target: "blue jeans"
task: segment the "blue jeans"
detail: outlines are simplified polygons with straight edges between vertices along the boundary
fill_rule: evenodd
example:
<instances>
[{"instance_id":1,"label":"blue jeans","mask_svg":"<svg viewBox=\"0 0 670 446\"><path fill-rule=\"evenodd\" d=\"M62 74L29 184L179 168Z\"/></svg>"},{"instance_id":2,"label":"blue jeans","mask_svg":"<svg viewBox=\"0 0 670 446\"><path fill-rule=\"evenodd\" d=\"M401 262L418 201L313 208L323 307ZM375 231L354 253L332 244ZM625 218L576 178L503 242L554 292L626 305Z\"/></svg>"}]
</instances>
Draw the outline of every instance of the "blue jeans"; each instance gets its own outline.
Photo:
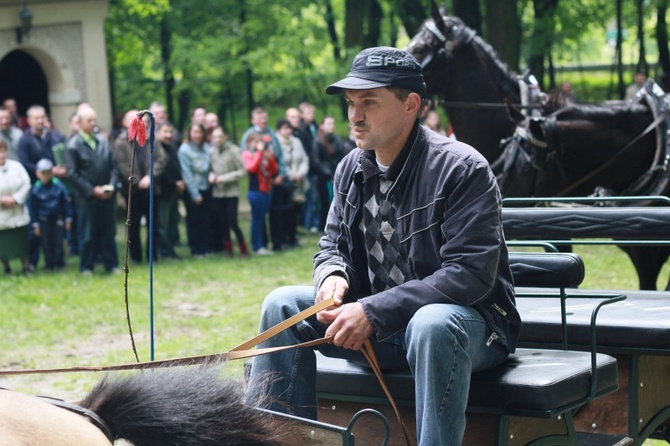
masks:
<instances>
[{"instance_id":1,"label":"blue jeans","mask_svg":"<svg viewBox=\"0 0 670 446\"><path fill-rule=\"evenodd\" d=\"M258 191L248 191L247 194L251 209L251 224L250 233L252 249L255 251L267 247L267 238L265 233L266 229L265 222L270 206L271 198L271 194Z\"/></svg>"},{"instance_id":2,"label":"blue jeans","mask_svg":"<svg viewBox=\"0 0 670 446\"><path fill-rule=\"evenodd\" d=\"M320 223L320 212L319 201L316 184L317 184L317 176L313 174L309 175L310 186L306 193L306 202L304 208L304 222L303 227L308 230L313 227L318 227ZM321 226L318 230L324 230Z\"/></svg>"},{"instance_id":3,"label":"blue jeans","mask_svg":"<svg viewBox=\"0 0 670 446\"><path fill-rule=\"evenodd\" d=\"M53 217L40 217L39 223L41 232L41 238L45 261L45 269L61 268L65 266L63 245L65 236L64 219L57 216Z\"/></svg>"},{"instance_id":4,"label":"blue jeans","mask_svg":"<svg viewBox=\"0 0 670 446\"><path fill-rule=\"evenodd\" d=\"M386 370L410 368L416 383L416 414L419 445L461 445L465 428L465 414L471 373L495 366L503 362L507 356L506 350L496 343L486 347L488 336L485 321L479 312L473 308L447 304L432 304L421 308L411 319L406 330L381 342L371 341L381 368ZM312 349L291 349L254 358L250 377L247 403L282 412L290 412L301 417L317 419L316 382L316 358ZM315 289L308 286L292 286L277 289L270 293L263 303L260 327L263 331L314 304ZM327 327L311 317L265 342L260 347L290 345L322 337ZM317 347L323 355L342 358L367 364L361 353L325 344Z\"/></svg>"}]
</instances>

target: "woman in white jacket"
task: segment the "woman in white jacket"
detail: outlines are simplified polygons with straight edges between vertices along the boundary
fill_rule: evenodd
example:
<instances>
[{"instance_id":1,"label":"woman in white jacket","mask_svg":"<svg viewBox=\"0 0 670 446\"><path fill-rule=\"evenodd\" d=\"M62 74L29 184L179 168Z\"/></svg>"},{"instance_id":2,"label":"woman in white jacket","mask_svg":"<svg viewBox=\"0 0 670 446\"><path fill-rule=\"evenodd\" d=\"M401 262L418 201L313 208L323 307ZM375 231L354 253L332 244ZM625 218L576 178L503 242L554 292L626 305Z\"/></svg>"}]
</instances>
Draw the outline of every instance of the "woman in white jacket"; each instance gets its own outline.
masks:
<instances>
[{"instance_id":1,"label":"woman in white jacket","mask_svg":"<svg viewBox=\"0 0 670 446\"><path fill-rule=\"evenodd\" d=\"M8 147L4 141L0 139L0 258L6 274L11 273L9 260L20 257L24 274L31 274L28 263L29 243L28 234L30 222L29 212L26 204L31 188L30 177L20 162L8 159Z\"/></svg>"}]
</instances>

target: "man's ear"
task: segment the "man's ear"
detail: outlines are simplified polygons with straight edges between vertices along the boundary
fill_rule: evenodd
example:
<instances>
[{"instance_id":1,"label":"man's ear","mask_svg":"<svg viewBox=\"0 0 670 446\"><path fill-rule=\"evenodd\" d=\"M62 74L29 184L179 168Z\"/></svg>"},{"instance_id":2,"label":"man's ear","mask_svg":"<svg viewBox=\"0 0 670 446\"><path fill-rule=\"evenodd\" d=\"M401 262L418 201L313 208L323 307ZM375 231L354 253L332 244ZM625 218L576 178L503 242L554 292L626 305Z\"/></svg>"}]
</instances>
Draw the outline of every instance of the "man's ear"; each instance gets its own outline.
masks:
<instances>
[{"instance_id":1,"label":"man's ear","mask_svg":"<svg viewBox=\"0 0 670 446\"><path fill-rule=\"evenodd\" d=\"M423 101L419 94L415 93L416 92L411 92L408 96L406 101L407 111L410 112L417 112L417 115Z\"/></svg>"}]
</instances>

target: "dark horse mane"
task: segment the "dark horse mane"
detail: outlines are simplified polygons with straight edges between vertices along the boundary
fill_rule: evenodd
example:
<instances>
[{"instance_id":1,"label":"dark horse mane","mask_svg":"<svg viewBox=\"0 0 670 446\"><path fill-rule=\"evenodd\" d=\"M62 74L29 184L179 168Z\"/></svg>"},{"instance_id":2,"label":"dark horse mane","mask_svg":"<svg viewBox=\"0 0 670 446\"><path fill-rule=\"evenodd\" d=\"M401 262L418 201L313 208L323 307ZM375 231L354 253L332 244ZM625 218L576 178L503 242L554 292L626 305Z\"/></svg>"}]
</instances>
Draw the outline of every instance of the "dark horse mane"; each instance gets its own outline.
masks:
<instances>
[{"instance_id":1,"label":"dark horse mane","mask_svg":"<svg viewBox=\"0 0 670 446\"><path fill-rule=\"evenodd\" d=\"M486 57L484 59L488 65L494 67L493 73L500 73L510 82L501 82L497 85L509 96L519 96L519 92L517 79L518 73L512 70L510 70L508 65L500 59L496 50L472 29L465 25L460 18L452 17L450 19L457 19L463 27L464 32L466 28L472 35L472 39ZM455 51L458 49L458 45L453 50Z\"/></svg>"},{"instance_id":2,"label":"dark horse mane","mask_svg":"<svg viewBox=\"0 0 670 446\"><path fill-rule=\"evenodd\" d=\"M135 446L154 446L158 444L178 446L213 446L236 445L275 446L290 444L286 438L286 429L279 429L276 421L272 420L269 415L243 403L242 384L235 380L221 378L221 367L201 366L196 368L181 370L172 369L147 371L120 379L108 376L98 383L80 405L96 413L108 424L114 438L128 440Z\"/></svg>"}]
</instances>

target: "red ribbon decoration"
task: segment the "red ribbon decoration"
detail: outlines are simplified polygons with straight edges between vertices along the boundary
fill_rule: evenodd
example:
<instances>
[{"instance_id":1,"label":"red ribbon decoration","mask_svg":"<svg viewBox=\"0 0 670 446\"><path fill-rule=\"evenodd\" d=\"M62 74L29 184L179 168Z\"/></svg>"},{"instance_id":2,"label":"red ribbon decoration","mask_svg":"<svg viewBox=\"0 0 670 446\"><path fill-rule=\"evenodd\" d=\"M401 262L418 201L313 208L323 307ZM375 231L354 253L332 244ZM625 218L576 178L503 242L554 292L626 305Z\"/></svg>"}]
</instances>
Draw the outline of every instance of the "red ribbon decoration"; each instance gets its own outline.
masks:
<instances>
[{"instance_id":1,"label":"red ribbon decoration","mask_svg":"<svg viewBox=\"0 0 670 446\"><path fill-rule=\"evenodd\" d=\"M140 146L144 146L147 140L146 125L141 117L135 117L132 122L128 131L128 137L129 141L137 140L137 141Z\"/></svg>"}]
</instances>

